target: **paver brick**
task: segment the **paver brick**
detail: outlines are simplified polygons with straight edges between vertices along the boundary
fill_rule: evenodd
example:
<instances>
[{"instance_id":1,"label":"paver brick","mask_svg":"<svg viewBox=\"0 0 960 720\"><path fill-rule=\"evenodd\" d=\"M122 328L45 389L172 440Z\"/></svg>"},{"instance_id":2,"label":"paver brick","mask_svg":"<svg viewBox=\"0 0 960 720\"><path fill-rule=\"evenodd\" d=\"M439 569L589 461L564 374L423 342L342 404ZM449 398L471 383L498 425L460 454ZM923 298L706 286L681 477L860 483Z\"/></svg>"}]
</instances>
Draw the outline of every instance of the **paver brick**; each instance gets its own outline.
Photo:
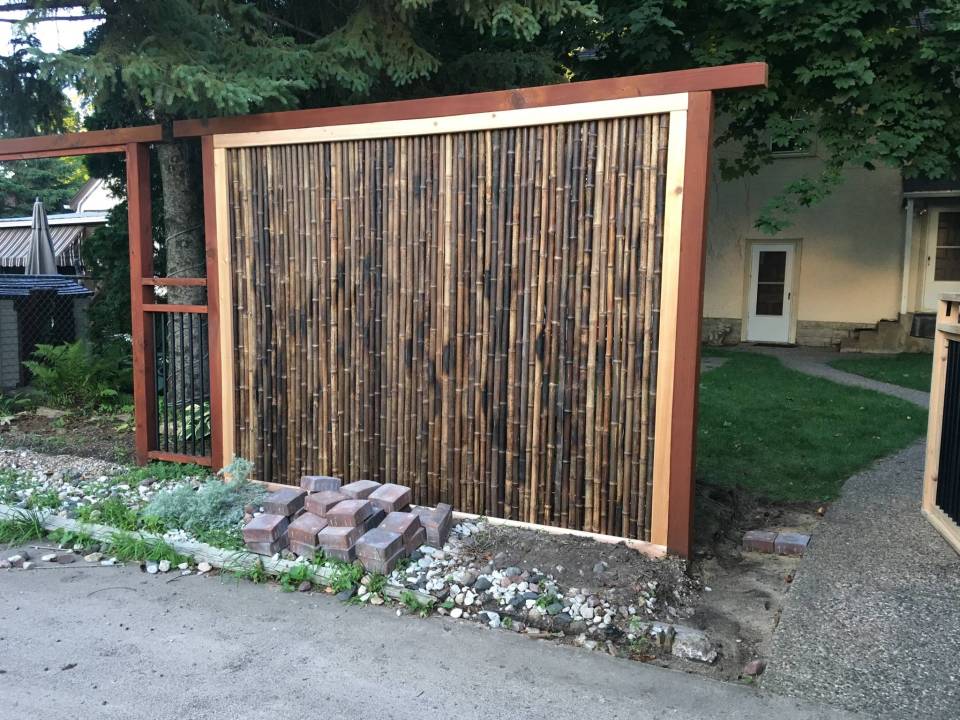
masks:
<instances>
[{"instance_id":1,"label":"paver brick","mask_svg":"<svg viewBox=\"0 0 960 720\"><path fill-rule=\"evenodd\" d=\"M300 543L291 539L289 542L289 550L299 556L312 560L317 556L317 547L306 543Z\"/></svg>"},{"instance_id":2,"label":"paver brick","mask_svg":"<svg viewBox=\"0 0 960 720\"><path fill-rule=\"evenodd\" d=\"M409 507L412 495L410 488L402 485L391 483L387 483L373 491L368 497L370 501L388 513L405 510Z\"/></svg>"},{"instance_id":3,"label":"paver brick","mask_svg":"<svg viewBox=\"0 0 960 720\"><path fill-rule=\"evenodd\" d=\"M379 526L387 515L381 508L374 506L373 512L360 525L365 533L366 532Z\"/></svg>"},{"instance_id":4,"label":"paver brick","mask_svg":"<svg viewBox=\"0 0 960 720\"><path fill-rule=\"evenodd\" d=\"M775 549L776 532L770 531L752 530L745 533L743 539L743 550L748 551L766 553L773 553Z\"/></svg>"},{"instance_id":5,"label":"paver brick","mask_svg":"<svg viewBox=\"0 0 960 720\"><path fill-rule=\"evenodd\" d=\"M352 549L356 542L363 533L362 528L354 527L341 527L329 525L318 533L318 543L329 555L329 550L341 550Z\"/></svg>"},{"instance_id":6,"label":"paver brick","mask_svg":"<svg viewBox=\"0 0 960 720\"><path fill-rule=\"evenodd\" d=\"M403 550L403 539L399 533L379 528L375 528L364 534L356 543L356 550L358 557L362 560L372 559L385 561Z\"/></svg>"},{"instance_id":7,"label":"paver brick","mask_svg":"<svg viewBox=\"0 0 960 720\"><path fill-rule=\"evenodd\" d=\"M414 534L412 538L407 542L405 544L405 551L408 556L415 550L425 544L427 540L426 529L421 526Z\"/></svg>"},{"instance_id":8,"label":"paver brick","mask_svg":"<svg viewBox=\"0 0 960 720\"><path fill-rule=\"evenodd\" d=\"M306 544L316 548L317 543L317 534L329 524L327 520L311 513L306 512L289 524L288 532L289 541L292 549L294 543L301 544Z\"/></svg>"},{"instance_id":9,"label":"paver brick","mask_svg":"<svg viewBox=\"0 0 960 720\"><path fill-rule=\"evenodd\" d=\"M288 517L293 515L304 506L304 500L307 493L303 489L290 487L278 490L268 495L263 502L263 508L265 513L280 515Z\"/></svg>"},{"instance_id":10,"label":"paver brick","mask_svg":"<svg viewBox=\"0 0 960 720\"><path fill-rule=\"evenodd\" d=\"M775 543L775 550L777 554L784 555L803 555L810 540L810 536L805 534L797 533L778 533Z\"/></svg>"},{"instance_id":11,"label":"paver brick","mask_svg":"<svg viewBox=\"0 0 960 720\"><path fill-rule=\"evenodd\" d=\"M325 518L328 511L338 503L351 498L337 490L330 491L322 491L308 495L305 500L305 506L308 512L318 516Z\"/></svg>"},{"instance_id":12,"label":"paver brick","mask_svg":"<svg viewBox=\"0 0 960 720\"><path fill-rule=\"evenodd\" d=\"M402 544L400 549L392 556L384 560L376 558L359 558L362 565L368 572L386 575L392 572L404 555Z\"/></svg>"},{"instance_id":13,"label":"paver brick","mask_svg":"<svg viewBox=\"0 0 960 720\"><path fill-rule=\"evenodd\" d=\"M276 540L285 533L288 527L288 521L285 516L277 514L261 514L256 516L243 527L242 534L245 542L264 542L269 543Z\"/></svg>"},{"instance_id":14,"label":"paver brick","mask_svg":"<svg viewBox=\"0 0 960 720\"><path fill-rule=\"evenodd\" d=\"M287 535L285 534L271 542L267 542L247 541L244 546L251 552L262 555L272 556L287 547L288 541Z\"/></svg>"},{"instance_id":15,"label":"paver brick","mask_svg":"<svg viewBox=\"0 0 960 720\"><path fill-rule=\"evenodd\" d=\"M452 507L445 503L440 503L433 509L420 507L416 509L426 533L427 543L434 547L441 548L445 543L452 525Z\"/></svg>"},{"instance_id":16,"label":"paver brick","mask_svg":"<svg viewBox=\"0 0 960 720\"><path fill-rule=\"evenodd\" d=\"M309 475L304 475L301 479L300 487L310 493L315 493L325 491L338 491L342 484L342 479L337 477L317 475L319 476Z\"/></svg>"},{"instance_id":17,"label":"paver brick","mask_svg":"<svg viewBox=\"0 0 960 720\"><path fill-rule=\"evenodd\" d=\"M340 487L340 491L352 498L357 499L365 499L382 485L372 480L359 480Z\"/></svg>"},{"instance_id":18,"label":"paver brick","mask_svg":"<svg viewBox=\"0 0 960 720\"><path fill-rule=\"evenodd\" d=\"M422 529L419 515L415 513L398 511L389 513L380 525L381 529L387 530L399 533L403 539L404 545L409 546L417 532Z\"/></svg>"},{"instance_id":19,"label":"paver brick","mask_svg":"<svg viewBox=\"0 0 960 720\"><path fill-rule=\"evenodd\" d=\"M337 548L332 548L324 549L324 552L327 557L333 558L345 562L354 562L356 558L355 546L351 545L350 547L345 549Z\"/></svg>"},{"instance_id":20,"label":"paver brick","mask_svg":"<svg viewBox=\"0 0 960 720\"><path fill-rule=\"evenodd\" d=\"M326 519L331 526L344 527L354 527L363 524L375 511L375 506L367 500L361 499L348 499L337 504L326 513Z\"/></svg>"}]
</instances>

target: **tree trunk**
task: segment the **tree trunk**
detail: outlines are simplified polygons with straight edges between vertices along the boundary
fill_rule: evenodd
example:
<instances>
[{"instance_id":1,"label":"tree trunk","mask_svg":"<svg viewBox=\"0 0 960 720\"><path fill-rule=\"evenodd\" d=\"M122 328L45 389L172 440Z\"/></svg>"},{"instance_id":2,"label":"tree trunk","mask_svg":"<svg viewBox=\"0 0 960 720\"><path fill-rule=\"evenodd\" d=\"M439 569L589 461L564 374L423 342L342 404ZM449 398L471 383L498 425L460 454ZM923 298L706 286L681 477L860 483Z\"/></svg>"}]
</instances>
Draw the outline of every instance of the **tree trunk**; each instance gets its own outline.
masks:
<instances>
[{"instance_id":1,"label":"tree trunk","mask_svg":"<svg viewBox=\"0 0 960 720\"><path fill-rule=\"evenodd\" d=\"M158 359L162 365L164 387L159 423L171 445L170 449L189 454L201 454L201 437L207 434L206 420L209 396L208 349L206 335L206 317L201 314L163 314L164 357ZM165 229L165 273L167 277L202 277L206 276L203 226L202 177L197 148L185 141L159 144L158 155L163 193L163 210ZM171 304L206 305L206 289L201 287L170 287L167 291L167 302Z\"/></svg>"}]
</instances>

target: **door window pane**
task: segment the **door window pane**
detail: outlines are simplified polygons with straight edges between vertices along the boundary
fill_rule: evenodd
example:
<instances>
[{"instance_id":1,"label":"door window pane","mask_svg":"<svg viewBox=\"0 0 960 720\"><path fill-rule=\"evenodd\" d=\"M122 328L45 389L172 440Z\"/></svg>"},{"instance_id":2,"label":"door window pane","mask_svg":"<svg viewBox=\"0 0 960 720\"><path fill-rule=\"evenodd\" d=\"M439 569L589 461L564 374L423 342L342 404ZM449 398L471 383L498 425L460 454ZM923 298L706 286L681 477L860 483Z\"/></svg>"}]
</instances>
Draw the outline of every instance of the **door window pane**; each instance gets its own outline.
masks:
<instances>
[{"instance_id":1,"label":"door window pane","mask_svg":"<svg viewBox=\"0 0 960 720\"><path fill-rule=\"evenodd\" d=\"M960 281L960 212L940 212L937 231L937 247L935 259L934 276L934 281Z\"/></svg>"},{"instance_id":2,"label":"door window pane","mask_svg":"<svg viewBox=\"0 0 960 720\"><path fill-rule=\"evenodd\" d=\"M786 251L760 251L759 256L758 281L763 282L774 282L783 283L785 278Z\"/></svg>"},{"instance_id":3,"label":"door window pane","mask_svg":"<svg viewBox=\"0 0 960 720\"><path fill-rule=\"evenodd\" d=\"M757 298L755 312L756 316L781 316L783 312L785 281L786 251L760 251L758 263Z\"/></svg>"}]
</instances>

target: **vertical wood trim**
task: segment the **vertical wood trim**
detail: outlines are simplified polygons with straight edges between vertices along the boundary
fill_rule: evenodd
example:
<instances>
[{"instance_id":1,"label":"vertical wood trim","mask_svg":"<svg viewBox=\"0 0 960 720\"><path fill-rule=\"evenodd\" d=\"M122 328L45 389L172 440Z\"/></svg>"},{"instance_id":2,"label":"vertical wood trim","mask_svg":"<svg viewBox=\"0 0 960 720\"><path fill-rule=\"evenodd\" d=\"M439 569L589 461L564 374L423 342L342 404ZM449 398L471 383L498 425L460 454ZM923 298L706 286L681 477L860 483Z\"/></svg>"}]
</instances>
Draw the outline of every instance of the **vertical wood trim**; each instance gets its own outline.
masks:
<instances>
[{"instance_id":1,"label":"vertical wood trim","mask_svg":"<svg viewBox=\"0 0 960 720\"><path fill-rule=\"evenodd\" d=\"M217 232L219 224L216 201L216 180L214 162L214 151L211 137L202 137L201 142L204 220L204 231L207 283L207 306L208 326L210 415L211 419L211 451L213 468L223 467L222 439L224 434L222 406L223 398L222 372L220 352L221 340L221 307L229 314L231 305L223 306L219 303L218 251Z\"/></svg>"},{"instance_id":2,"label":"vertical wood trim","mask_svg":"<svg viewBox=\"0 0 960 720\"><path fill-rule=\"evenodd\" d=\"M938 327L943 323L956 323L960 309L960 303L941 300L938 303L937 322L938 328L935 333L930 401L928 413L928 426L923 484L922 509L928 514L936 510L936 496L943 414L943 405L946 369L946 361L950 336Z\"/></svg>"},{"instance_id":3,"label":"vertical wood trim","mask_svg":"<svg viewBox=\"0 0 960 720\"><path fill-rule=\"evenodd\" d=\"M656 390L655 426L658 430L654 436L650 542L667 546L671 495L670 490L671 479L670 466L671 433L667 431L672 425L673 412L672 401L675 374L674 360L678 315L678 281L681 249L682 215L684 207L684 171L686 148L687 111L670 112L665 206L664 211L660 317Z\"/></svg>"},{"instance_id":4,"label":"vertical wood trim","mask_svg":"<svg viewBox=\"0 0 960 720\"><path fill-rule=\"evenodd\" d=\"M668 482L658 490L669 494L665 504L661 496L660 511L666 510L666 529L661 515L658 535L650 537L654 543L665 544L672 553L689 556L692 545L697 409L705 249L707 193L712 137L713 100L711 92L690 93L685 125L684 156L681 189L669 181L670 168L668 159L668 202L671 195L681 195L679 255L675 282L672 326L673 342L670 357L660 356L660 369L669 368L671 388L670 395L657 393L664 404L670 406L670 424L658 424L659 436L669 435L669 465L665 476ZM671 122L671 149L679 140L680 128L674 129L672 113ZM666 256L665 249L664 272L664 288L667 283ZM665 338L661 333L661 346Z\"/></svg>"},{"instance_id":5,"label":"vertical wood trim","mask_svg":"<svg viewBox=\"0 0 960 720\"><path fill-rule=\"evenodd\" d=\"M234 343L229 211L227 181L226 150L214 149L214 136L202 137L206 253L207 261L210 388L213 466L218 469L231 462L235 454L235 392L233 352Z\"/></svg>"},{"instance_id":6,"label":"vertical wood trim","mask_svg":"<svg viewBox=\"0 0 960 720\"><path fill-rule=\"evenodd\" d=\"M152 439L156 433L156 389L154 369L154 340L153 326L144 310L144 306L152 297L153 287L143 285L143 280L153 276L153 253L151 208L149 146L143 143L131 143L126 146L128 212L128 236L130 265L133 373L135 406L135 457L139 465L147 464Z\"/></svg>"}]
</instances>

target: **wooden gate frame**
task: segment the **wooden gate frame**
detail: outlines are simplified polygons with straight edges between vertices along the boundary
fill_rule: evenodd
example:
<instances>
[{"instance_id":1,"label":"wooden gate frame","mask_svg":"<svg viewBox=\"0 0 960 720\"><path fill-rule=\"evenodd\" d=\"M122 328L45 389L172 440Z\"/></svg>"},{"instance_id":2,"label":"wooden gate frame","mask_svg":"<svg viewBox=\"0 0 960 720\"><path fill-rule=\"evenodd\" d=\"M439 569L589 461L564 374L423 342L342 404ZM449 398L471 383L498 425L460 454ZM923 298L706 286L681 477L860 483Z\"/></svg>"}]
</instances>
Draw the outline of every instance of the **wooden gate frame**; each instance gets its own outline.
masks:
<instances>
[{"instance_id":1,"label":"wooden gate frame","mask_svg":"<svg viewBox=\"0 0 960 720\"><path fill-rule=\"evenodd\" d=\"M662 317L658 395L671 401L658 403L657 420L663 439L656 442L654 453L655 473L667 481L655 482L651 524L651 544L686 557L691 550L697 404L704 268L707 194L712 135L713 91L766 86L766 63L742 64L474 94L225 118L174 121L171 133L156 125L31 138L0 140L0 161L124 151L127 159L132 322L137 459L141 464L151 459L197 462L197 458L150 451L149 440L156 431L152 363L154 349L151 324L144 321L150 312L182 311L185 307L160 305L150 302L154 286L185 284L207 285L210 362L212 457L207 462L217 469L232 459L234 445L232 336L229 311L221 316L221 307L230 308L229 257L224 241L228 225L222 153L231 136L238 142L251 133L354 126L479 114L495 118L498 112L667 95L686 95L686 109L671 117L671 133L682 132L682 141L670 140L674 151L668 150L667 202L675 208L665 216L664 237L678 237L674 252L663 256L663 306L675 308L672 317ZM148 147L151 143L188 138L201 139L207 279L166 279L153 277ZM676 322L677 318L692 318L691 322Z\"/></svg>"},{"instance_id":2,"label":"wooden gate frame","mask_svg":"<svg viewBox=\"0 0 960 720\"><path fill-rule=\"evenodd\" d=\"M956 551L960 554L960 528L936 503L943 418L947 352L950 341L960 341L960 293L942 294L939 298L933 349L933 363L924 472L923 477L922 511L932 525L937 529Z\"/></svg>"}]
</instances>

